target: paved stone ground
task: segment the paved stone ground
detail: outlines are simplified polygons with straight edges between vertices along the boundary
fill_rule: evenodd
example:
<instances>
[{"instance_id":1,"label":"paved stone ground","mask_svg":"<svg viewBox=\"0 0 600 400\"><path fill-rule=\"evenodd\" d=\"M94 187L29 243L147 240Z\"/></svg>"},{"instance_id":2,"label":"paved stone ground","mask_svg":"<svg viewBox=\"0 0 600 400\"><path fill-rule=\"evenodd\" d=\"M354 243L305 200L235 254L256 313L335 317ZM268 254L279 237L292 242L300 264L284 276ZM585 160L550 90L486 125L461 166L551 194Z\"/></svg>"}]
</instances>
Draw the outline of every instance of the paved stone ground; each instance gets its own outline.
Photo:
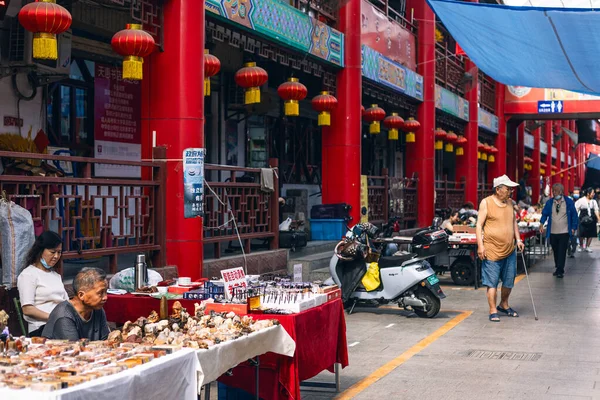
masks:
<instances>
[{"instance_id":1,"label":"paved stone ground","mask_svg":"<svg viewBox=\"0 0 600 400\"><path fill-rule=\"evenodd\" d=\"M433 320L424 320L397 308L362 309L347 317L347 332L351 365L341 373L342 390L346 390L430 335L463 311L474 311L471 315L433 343L356 395L356 399L543 399L600 399L600 246L595 245L594 253L577 253L576 259L568 259L565 278L561 280L552 276L553 266L552 255L530 268L530 280L540 321L535 321L526 279L517 283L511 297L511 306L521 314L519 318L501 317L501 323L489 323L485 289L474 290L445 287L448 298L443 301L441 313ZM525 361L489 358L492 354L497 358L499 354L494 352L508 352L539 353L536 360ZM334 399L335 394L303 390L303 399L312 400ZM333 381L333 375L327 372L315 377L316 381ZM468 357L474 351L480 351L481 358Z\"/></svg>"}]
</instances>

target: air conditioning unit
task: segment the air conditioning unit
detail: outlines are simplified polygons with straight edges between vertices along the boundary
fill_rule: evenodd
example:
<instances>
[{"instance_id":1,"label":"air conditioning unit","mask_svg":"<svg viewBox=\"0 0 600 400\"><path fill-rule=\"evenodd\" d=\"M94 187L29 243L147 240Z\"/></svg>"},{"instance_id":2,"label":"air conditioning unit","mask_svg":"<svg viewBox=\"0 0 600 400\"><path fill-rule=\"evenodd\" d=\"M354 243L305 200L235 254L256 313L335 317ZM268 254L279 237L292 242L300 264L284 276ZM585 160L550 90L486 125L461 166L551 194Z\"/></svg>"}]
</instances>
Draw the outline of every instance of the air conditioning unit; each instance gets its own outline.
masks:
<instances>
[{"instance_id":1,"label":"air conditioning unit","mask_svg":"<svg viewBox=\"0 0 600 400\"><path fill-rule=\"evenodd\" d=\"M32 54L33 33L25 30L19 22L17 16L5 18L4 26L8 27L9 35L7 46L3 46L5 51L0 52L0 65L5 66L30 66L34 68L39 76L48 75L59 75L68 76L70 71L71 57L72 35L71 31L65 32L57 36L58 48L58 60L41 60L33 59Z\"/></svg>"}]
</instances>

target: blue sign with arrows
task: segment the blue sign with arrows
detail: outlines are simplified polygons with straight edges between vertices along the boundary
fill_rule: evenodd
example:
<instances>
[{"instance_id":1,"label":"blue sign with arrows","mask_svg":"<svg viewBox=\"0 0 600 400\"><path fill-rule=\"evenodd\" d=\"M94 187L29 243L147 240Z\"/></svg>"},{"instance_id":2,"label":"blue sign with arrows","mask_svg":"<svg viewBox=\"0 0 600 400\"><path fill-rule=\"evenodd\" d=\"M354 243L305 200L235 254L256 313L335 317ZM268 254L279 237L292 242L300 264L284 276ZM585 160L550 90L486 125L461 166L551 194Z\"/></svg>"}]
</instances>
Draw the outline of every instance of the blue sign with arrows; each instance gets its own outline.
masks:
<instances>
[{"instance_id":1,"label":"blue sign with arrows","mask_svg":"<svg viewBox=\"0 0 600 400\"><path fill-rule=\"evenodd\" d=\"M564 105L562 100L548 100L544 101L538 101L538 114L549 114L562 113L564 109L563 105Z\"/></svg>"}]
</instances>

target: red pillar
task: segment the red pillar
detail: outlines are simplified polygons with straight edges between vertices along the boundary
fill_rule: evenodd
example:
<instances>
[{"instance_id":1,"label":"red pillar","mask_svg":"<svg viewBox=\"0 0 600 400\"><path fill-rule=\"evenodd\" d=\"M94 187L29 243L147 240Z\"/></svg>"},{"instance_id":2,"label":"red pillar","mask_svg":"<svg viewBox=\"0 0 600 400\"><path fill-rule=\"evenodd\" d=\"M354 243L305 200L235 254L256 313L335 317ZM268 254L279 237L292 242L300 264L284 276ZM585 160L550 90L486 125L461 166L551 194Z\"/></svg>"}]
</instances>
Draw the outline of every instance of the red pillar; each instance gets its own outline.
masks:
<instances>
[{"instance_id":1,"label":"red pillar","mask_svg":"<svg viewBox=\"0 0 600 400\"><path fill-rule=\"evenodd\" d=\"M504 113L505 91L505 85L496 82L496 96L495 103L496 115L498 118L498 134L495 141L495 146L498 150L498 153L495 162L490 164L488 168L488 175L487 180L491 183L494 178L507 173L507 145L506 122Z\"/></svg>"},{"instance_id":2,"label":"red pillar","mask_svg":"<svg viewBox=\"0 0 600 400\"><path fill-rule=\"evenodd\" d=\"M562 150L564 154L563 171L561 179L561 182L567 192L569 185L568 175L569 171L568 153L569 155L569 138L567 134L561 128L562 137L561 139L562 143ZM561 127L565 127L568 128L568 121L561 121Z\"/></svg>"},{"instance_id":3,"label":"red pillar","mask_svg":"<svg viewBox=\"0 0 600 400\"><path fill-rule=\"evenodd\" d=\"M524 176L524 161L525 153L524 140L525 126L525 122L521 122L517 129L517 150L516 154L517 164L517 182L521 180Z\"/></svg>"},{"instance_id":4,"label":"red pillar","mask_svg":"<svg viewBox=\"0 0 600 400\"><path fill-rule=\"evenodd\" d=\"M546 166L546 170L545 177L550 178L544 180L544 189L546 183L549 182L551 183L551 177L553 172L552 169L552 141L553 137L552 132L552 121L546 121L544 125L544 133L545 141L547 145L547 152L545 160Z\"/></svg>"},{"instance_id":5,"label":"red pillar","mask_svg":"<svg viewBox=\"0 0 600 400\"><path fill-rule=\"evenodd\" d=\"M185 148L202 148L204 144L203 50L204 46L204 2L173 0L165 2L163 10L164 52L154 52L146 61L142 91L143 104L142 108L143 158L151 158L151 131L157 131L157 145L167 147L167 158L175 161L168 162L166 191L166 251L167 265L177 265L179 276L190 276L193 280L202 276L203 251L202 242L202 218L184 219L182 155Z\"/></svg>"},{"instance_id":6,"label":"red pillar","mask_svg":"<svg viewBox=\"0 0 600 400\"><path fill-rule=\"evenodd\" d=\"M529 182L532 188L532 204L535 204L539 203L540 197L540 179L541 177L540 172L541 154L540 150L541 128L536 128L533 133L534 141L534 148L532 154L533 162L532 166L532 170L530 171Z\"/></svg>"},{"instance_id":7,"label":"red pillar","mask_svg":"<svg viewBox=\"0 0 600 400\"><path fill-rule=\"evenodd\" d=\"M469 121L465 129L465 136L468 142L464 148L464 156L458 157L457 164L457 180L464 177L466 182L465 191L465 201L469 201L476 204L478 199L478 155L477 157L478 127L478 70L473 62L467 59L465 63L465 70L470 71L474 69L471 73L473 77L472 89L466 93L466 98L469 102Z\"/></svg>"},{"instance_id":8,"label":"red pillar","mask_svg":"<svg viewBox=\"0 0 600 400\"><path fill-rule=\"evenodd\" d=\"M562 139L560 139L553 143L557 151L556 158L554 162L555 169L552 181L553 184L561 182L560 173L562 169L561 162L561 151ZM552 121L552 127L553 135L558 132L558 127L559 121Z\"/></svg>"},{"instance_id":9,"label":"red pillar","mask_svg":"<svg viewBox=\"0 0 600 400\"><path fill-rule=\"evenodd\" d=\"M518 129L514 123L507 124L507 130L510 129L510 137L508 141L507 152L507 175L511 180L516 181L517 179L517 165L518 161L517 157L518 137Z\"/></svg>"},{"instance_id":10,"label":"red pillar","mask_svg":"<svg viewBox=\"0 0 600 400\"><path fill-rule=\"evenodd\" d=\"M322 140L323 145L322 162L323 166L322 199L324 204L347 203L352 206L351 215L353 223L360 222L361 133L361 97L362 93L361 48L360 38L361 30L361 0L350 0L339 10L339 28L344 34L344 58L345 68L338 73L337 80L337 89L338 107L333 113L332 127L323 133Z\"/></svg>"},{"instance_id":11,"label":"red pillar","mask_svg":"<svg viewBox=\"0 0 600 400\"><path fill-rule=\"evenodd\" d=\"M418 226L429 226L435 214L434 197L434 171L435 159L434 140L435 116L435 15L424 0L414 0L408 4L407 16L414 12L414 17L419 21L418 38L418 73L422 75L424 80L423 94L424 100L418 107L418 119L421 124L420 133L417 137L417 142L407 148L406 168L409 176L416 172L419 178L418 191L419 212L418 217ZM360 15L356 25L360 26Z\"/></svg>"}]
</instances>

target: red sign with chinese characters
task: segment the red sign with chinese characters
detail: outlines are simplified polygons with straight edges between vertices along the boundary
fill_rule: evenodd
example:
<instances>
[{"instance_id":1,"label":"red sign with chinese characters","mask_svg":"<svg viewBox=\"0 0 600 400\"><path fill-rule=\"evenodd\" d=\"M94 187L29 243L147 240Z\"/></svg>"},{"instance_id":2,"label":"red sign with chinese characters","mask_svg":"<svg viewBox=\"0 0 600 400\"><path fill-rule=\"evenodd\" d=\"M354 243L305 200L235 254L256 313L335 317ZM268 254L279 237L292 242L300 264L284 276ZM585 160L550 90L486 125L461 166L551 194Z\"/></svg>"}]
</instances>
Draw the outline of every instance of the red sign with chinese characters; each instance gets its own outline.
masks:
<instances>
[{"instance_id":1,"label":"red sign with chinese characters","mask_svg":"<svg viewBox=\"0 0 600 400\"><path fill-rule=\"evenodd\" d=\"M141 157L141 84L137 81L122 80L121 68L96 63L95 74L94 116L95 120L94 130L95 150L95 157L114 160L140 161ZM103 165L96 165L95 176L116 177L140 177L139 167Z\"/></svg>"},{"instance_id":2,"label":"red sign with chinese characters","mask_svg":"<svg viewBox=\"0 0 600 400\"><path fill-rule=\"evenodd\" d=\"M398 23L389 19L386 15L366 0L363 0L361 11L361 44L368 46L386 57L416 72L416 46L415 36L407 29L402 26Z\"/></svg>"}]
</instances>

